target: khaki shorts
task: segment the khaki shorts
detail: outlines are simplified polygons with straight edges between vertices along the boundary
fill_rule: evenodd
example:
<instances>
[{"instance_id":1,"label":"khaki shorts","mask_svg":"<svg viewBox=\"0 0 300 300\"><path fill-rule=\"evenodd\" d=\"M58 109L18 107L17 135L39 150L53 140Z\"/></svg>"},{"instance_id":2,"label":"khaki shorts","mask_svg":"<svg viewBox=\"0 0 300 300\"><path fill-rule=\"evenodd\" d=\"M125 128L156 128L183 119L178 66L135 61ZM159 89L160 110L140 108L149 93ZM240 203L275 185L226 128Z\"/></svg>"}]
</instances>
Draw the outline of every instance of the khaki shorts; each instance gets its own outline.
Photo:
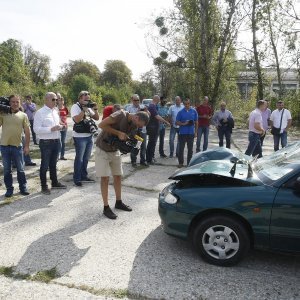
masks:
<instances>
[{"instance_id":1,"label":"khaki shorts","mask_svg":"<svg viewBox=\"0 0 300 300\"><path fill-rule=\"evenodd\" d=\"M110 176L110 171L113 176L116 175L123 175L122 162L121 155L120 151L110 152L106 152L98 147L96 147L95 156L95 162L96 176L99 177L105 177Z\"/></svg>"}]
</instances>

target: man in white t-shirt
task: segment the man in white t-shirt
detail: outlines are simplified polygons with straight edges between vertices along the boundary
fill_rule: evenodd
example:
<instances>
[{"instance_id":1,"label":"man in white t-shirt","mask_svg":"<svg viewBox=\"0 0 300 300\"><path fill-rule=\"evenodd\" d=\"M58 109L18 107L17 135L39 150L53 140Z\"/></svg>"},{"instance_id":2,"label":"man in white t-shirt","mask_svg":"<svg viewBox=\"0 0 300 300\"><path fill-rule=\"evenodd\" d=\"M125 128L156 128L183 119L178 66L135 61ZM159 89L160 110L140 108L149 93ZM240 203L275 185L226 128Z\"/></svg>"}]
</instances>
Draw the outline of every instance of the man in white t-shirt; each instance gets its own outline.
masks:
<instances>
[{"instance_id":1,"label":"man in white t-shirt","mask_svg":"<svg viewBox=\"0 0 300 300\"><path fill-rule=\"evenodd\" d=\"M258 157L262 157L262 155L261 136L265 134L265 131L263 127L262 113L265 109L267 105L265 100L258 100L256 109L251 112L249 118L249 137L248 135L249 143L247 149L245 153L247 155L253 155L254 151L258 154Z\"/></svg>"},{"instance_id":2,"label":"man in white t-shirt","mask_svg":"<svg viewBox=\"0 0 300 300\"><path fill-rule=\"evenodd\" d=\"M95 104L91 106L90 93L87 91L81 91L78 96L78 102L72 106L71 111L71 115L72 119L75 123L73 129L73 136L76 154L75 156L74 165L73 181L76 186L81 187L83 182L91 183L96 181L88 177L87 167L89 159L91 155L93 144L92 133L89 126L86 121L89 120L93 122L92 118L93 120L99 120L98 108Z\"/></svg>"},{"instance_id":3,"label":"man in white t-shirt","mask_svg":"<svg viewBox=\"0 0 300 300\"><path fill-rule=\"evenodd\" d=\"M273 111L270 118L270 121L271 129L273 125L273 127L280 128L280 134L276 135L273 135L274 141L274 151L278 151L279 149L279 143L281 140L281 144L282 148L286 146L287 144L287 132L289 128L290 128L292 123L292 119L290 111L284 108L284 103L282 100L278 100L276 105L277 109Z\"/></svg>"}]
</instances>

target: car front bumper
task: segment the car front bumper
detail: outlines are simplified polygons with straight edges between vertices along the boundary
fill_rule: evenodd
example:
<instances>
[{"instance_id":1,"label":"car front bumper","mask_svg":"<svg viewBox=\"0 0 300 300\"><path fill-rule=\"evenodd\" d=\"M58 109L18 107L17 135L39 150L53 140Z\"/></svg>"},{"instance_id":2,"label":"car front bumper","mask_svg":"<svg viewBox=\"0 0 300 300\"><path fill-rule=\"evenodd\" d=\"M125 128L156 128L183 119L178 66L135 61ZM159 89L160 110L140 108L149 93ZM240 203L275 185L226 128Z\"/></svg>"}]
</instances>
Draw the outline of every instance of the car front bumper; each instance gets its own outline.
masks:
<instances>
[{"instance_id":1,"label":"car front bumper","mask_svg":"<svg viewBox=\"0 0 300 300\"><path fill-rule=\"evenodd\" d=\"M159 196L159 202L158 211L163 225L164 231L168 234L179 238L186 239L188 238L189 228L193 218L193 215L188 214L176 211L176 204L169 204L164 201L162 196Z\"/></svg>"}]
</instances>

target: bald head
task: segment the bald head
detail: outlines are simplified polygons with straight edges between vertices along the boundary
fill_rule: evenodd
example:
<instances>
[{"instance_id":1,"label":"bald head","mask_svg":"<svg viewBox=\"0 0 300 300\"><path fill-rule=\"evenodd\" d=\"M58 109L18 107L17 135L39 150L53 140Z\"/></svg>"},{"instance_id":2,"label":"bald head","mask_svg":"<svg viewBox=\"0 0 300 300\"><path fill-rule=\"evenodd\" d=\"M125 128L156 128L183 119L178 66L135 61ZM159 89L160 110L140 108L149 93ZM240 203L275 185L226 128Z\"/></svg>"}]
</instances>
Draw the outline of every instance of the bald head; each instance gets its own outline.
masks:
<instances>
[{"instance_id":1,"label":"bald head","mask_svg":"<svg viewBox=\"0 0 300 300\"><path fill-rule=\"evenodd\" d=\"M153 103L158 104L160 101L160 96L156 95L154 95L153 98Z\"/></svg>"},{"instance_id":2,"label":"bald head","mask_svg":"<svg viewBox=\"0 0 300 300\"><path fill-rule=\"evenodd\" d=\"M52 109L53 108L56 106L57 102L57 97L55 93L53 92L47 92L45 96L45 105Z\"/></svg>"}]
</instances>

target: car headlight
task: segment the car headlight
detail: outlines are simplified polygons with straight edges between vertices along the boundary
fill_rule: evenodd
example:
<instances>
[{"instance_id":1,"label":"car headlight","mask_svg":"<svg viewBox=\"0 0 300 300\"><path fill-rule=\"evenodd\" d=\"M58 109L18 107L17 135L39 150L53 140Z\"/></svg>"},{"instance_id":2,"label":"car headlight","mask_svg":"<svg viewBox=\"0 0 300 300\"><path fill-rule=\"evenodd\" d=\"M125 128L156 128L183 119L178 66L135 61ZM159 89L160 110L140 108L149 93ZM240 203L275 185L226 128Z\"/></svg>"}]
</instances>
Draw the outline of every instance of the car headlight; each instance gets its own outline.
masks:
<instances>
[{"instance_id":1,"label":"car headlight","mask_svg":"<svg viewBox=\"0 0 300 300\"><path fill-rule=\"evenodd\" d=\"M172 193L168 193L165 197L164 200L166 203L171 204L176 204L178 200Z\"/></svg>"}]
</instances>

